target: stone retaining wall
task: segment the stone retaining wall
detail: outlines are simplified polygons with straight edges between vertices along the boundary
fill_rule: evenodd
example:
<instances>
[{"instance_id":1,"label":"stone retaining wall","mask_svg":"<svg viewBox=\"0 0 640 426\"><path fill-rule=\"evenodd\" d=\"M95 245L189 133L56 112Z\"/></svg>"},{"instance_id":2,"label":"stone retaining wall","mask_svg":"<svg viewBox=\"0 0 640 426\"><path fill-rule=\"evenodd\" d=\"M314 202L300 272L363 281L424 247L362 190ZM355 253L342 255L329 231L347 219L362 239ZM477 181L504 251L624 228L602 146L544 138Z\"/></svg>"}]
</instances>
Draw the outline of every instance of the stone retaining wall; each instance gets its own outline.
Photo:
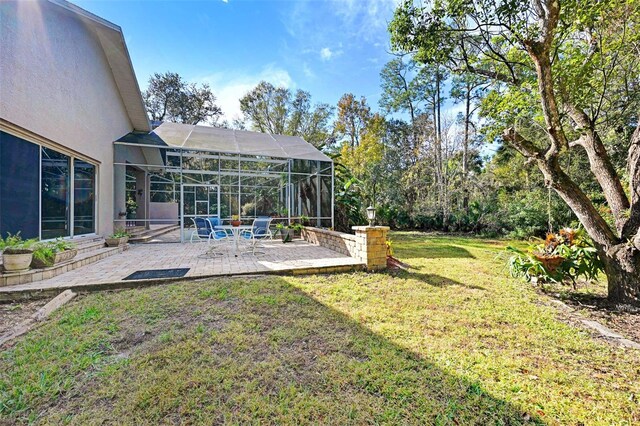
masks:
<instances>
[{"instance_id":1,"label":"stone retaining wall","mask_svg":"<svg viewBox=\"0 0 640 426\"><path fill-rule=\"evenodd\" d=\"M386 269L386 235L389 229L388 227L381 227L360 226L352 228L356 231L354 235L312 227L305 227L301 233L302 238L309 242L355 258L365 264L368 270L379 270Z\"/></svg>"}]
</instances>

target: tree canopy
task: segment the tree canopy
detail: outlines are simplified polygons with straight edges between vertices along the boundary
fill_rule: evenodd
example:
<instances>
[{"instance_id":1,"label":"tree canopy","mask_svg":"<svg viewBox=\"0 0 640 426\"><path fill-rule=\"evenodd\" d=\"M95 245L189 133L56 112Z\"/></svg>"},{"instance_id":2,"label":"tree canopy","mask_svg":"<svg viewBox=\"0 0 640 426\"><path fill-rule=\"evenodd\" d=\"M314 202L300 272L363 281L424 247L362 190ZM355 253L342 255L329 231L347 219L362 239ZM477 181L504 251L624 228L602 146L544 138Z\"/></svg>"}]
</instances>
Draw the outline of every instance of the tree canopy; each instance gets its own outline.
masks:
<instances>
[{"instance_id":1,"label":"tree canopy","mask_svg":"<svg viewBox=\"0 0 640 426\"><path fill-rule=\"evenodd\" d=\"M338 102L336 120L334 124L334 131L338 138L348 141L351 147L353 148L359 145L362 134L366 128L372 116L370 107L368 106L365 96L358 99L351 93L345 93Z\"/></svg>"},{"instance_id":2,"label":"tree canopy","mask_svg":"<svg viewBox=\"0 0 640 426\"><path fill-rule=\"evenodd\" d=\"M611 299L636 303L640 301L640 121L640 54L640 2L636 0L606 0L595 2L572 0L519 0L505 1L483 0L436 0L423 6L406 0L396 11L390 26L392 45L400 51L411 52L418 62L445 64L453 73L474 75L490 82L490 90L482 101L481 115L487 119L486 134L508 143L539 168L547 186L553 188L572 210L590 235L604 260ZM606 214L568 172L564 158L575 150L586 155L592 176L602 190L608 211L613 217L613 228L607 224Z\"/></svg>"},{"instance_id":3,"label":"tree canopy","mask_svg":"<svg viewBox=\"0 0 640 426\"><path fill-rule=\"evenodd\" d=\"M289 88L275 86L268 82L262 81L253 89L240 99L241 111L250 122L251 127L255 130L268 133L300 136L308 142L318 147L325 144L330 134L328 128L333 109L329 104L320 103L312 106L310 93L302 90L297 90L293 94Z\"/></svg>"},{"instance_id":4,"label":"tree canopy","mask_svg":"<svg viewBox=\"0 0 640 426\"><path fill-rule=\"evenodd\" d=\"M158 121L170 121L191 124L207 123L215 125L222 114L221 108L215 104L216 99L212 92L207 84L198 85L194 83L187 83L179 74L171 72L162 73L156 73L150 78L148 87L142 95L151 120Z\"/></svg>"}]
</instances>

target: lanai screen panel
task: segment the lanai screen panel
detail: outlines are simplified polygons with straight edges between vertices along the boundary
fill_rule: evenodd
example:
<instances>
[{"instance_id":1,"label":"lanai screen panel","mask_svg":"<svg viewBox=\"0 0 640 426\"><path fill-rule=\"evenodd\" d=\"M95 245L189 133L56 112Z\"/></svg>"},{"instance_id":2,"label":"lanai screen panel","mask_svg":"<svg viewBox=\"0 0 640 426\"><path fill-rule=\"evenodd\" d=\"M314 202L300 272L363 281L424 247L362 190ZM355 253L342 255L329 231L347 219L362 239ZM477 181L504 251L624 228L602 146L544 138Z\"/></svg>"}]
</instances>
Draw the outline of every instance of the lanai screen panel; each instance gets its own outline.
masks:
<instances>
[{"instance_id":1,"label":"lanai screen panel","mask_svg":"<svg viewBox=\"0 0 640 426\"><path fill-rule=\"evenodd\" d=\"M172 123L164 123L148 135L132 133L120 139L116 144L116 165L149 173L151 185L152 202L169 202L176 199L179 187L198 185L215 185L219 194L218 200L219 204L218 215L225 220L238 213L246 222L257 216L273 216L279 221L295 220L301 216L309 216L313 225L329 227L333 225L333 163L330 158L299 137L276 135L254 132ZM136 149L140 152L137 156L128 151Z\"/></svg>"}]
</instances>

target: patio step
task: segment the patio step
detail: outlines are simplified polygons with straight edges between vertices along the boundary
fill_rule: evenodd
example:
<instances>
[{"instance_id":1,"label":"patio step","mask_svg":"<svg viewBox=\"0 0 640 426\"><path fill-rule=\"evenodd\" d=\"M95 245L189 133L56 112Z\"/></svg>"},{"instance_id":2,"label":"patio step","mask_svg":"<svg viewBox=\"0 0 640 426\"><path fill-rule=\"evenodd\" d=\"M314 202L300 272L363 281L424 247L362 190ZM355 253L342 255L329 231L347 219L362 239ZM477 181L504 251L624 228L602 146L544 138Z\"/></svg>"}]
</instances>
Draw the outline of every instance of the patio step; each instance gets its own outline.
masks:
<instances>
[{"instance_id":1,"label":"patio step","mask_svg":"<svg viewBox=\"0 0 640 426\"><path fill-rule=\"evenodd\" d=\"M36 282L54 277L64 273L98 261L110 256L121 253L128 248L128 246L114 247L105 247L103 238L101 244L99 239L92 243L86 243L78 247L79 252L73 259L55 265L51 267L40 269L31 269L27 271L14 273L8 273L0 272L0 287ZM84 252L80 252L81 248Z\"/></svg>"},{"instance_id":2,"label":"patio step","mask_svg":"<svg viewBox=\"0 0 640 426\"><path fill-rule=\"evenodd\" d=\"M105 242L104 238L100 236L95 236L97 237L89 238L80 241L72 240L75 246L78 251L78 255L85 253L91 252L105 247Z\"/></svg>"},{"instance_id":3,"label":"patio step","mask_svg":"<svg viewBox=\"0 0 640 426\"><path fill-rule=\"evenodd\" d=\"M133 235L133 234L145 231L147 229L143 226L129 226L125 228L125 231L131 235Z\"/></svg>"},{"instance_id":4,"label":"patio step","mask_svg":"<svg viewBox=\"0 0 640 426\"><path fill-rule=\"evenodd\" d=\"M129 243L142 243L147 242L158 236L166 234L180 229L180 226L171 224L161 227L151 229L147 229L136 233L132 233L129 239Z\"/></svg>"},{"instance_id":5,"label":"patio step","mask_svg":"<svg viewBox=\"0 0 640 426\"><path fill-rule=\"evenodd\" d=\"M76 247L78 251L78 254L81 254L91 252L105 247L105 242L103 238L102 239L90 243L86 243L81 245L77 245Z\"/></svg>"}]
</instances>

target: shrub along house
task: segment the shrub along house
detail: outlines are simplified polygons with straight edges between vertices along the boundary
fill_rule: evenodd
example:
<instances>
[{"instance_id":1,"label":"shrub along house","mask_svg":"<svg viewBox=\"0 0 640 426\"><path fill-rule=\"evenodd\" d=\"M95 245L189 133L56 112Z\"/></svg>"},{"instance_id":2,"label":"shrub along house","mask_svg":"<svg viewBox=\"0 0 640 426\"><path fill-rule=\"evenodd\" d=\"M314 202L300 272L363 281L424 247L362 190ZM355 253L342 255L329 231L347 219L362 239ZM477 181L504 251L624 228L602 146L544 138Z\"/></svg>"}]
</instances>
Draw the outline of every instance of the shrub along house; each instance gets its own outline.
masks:
<instances>
[{"instance_id":1,"label":"shrub along house","mask_svg":"<svg viewBox=\"0 0 640 426\"><path fill-rule=\"evenodd\" d=\"M0 165L0 233L21 231L23 237L47 239L111 233L114 226L171 225L184 231L194 215L229 217L237 214L247 219L262 215L279 216L285 221L304 215L320 226L333 226L333 161L301 138L169 123L164 123L152 132L121 28L63 0L33 2L0 2Z\"/></svg>"}]
</instances>

